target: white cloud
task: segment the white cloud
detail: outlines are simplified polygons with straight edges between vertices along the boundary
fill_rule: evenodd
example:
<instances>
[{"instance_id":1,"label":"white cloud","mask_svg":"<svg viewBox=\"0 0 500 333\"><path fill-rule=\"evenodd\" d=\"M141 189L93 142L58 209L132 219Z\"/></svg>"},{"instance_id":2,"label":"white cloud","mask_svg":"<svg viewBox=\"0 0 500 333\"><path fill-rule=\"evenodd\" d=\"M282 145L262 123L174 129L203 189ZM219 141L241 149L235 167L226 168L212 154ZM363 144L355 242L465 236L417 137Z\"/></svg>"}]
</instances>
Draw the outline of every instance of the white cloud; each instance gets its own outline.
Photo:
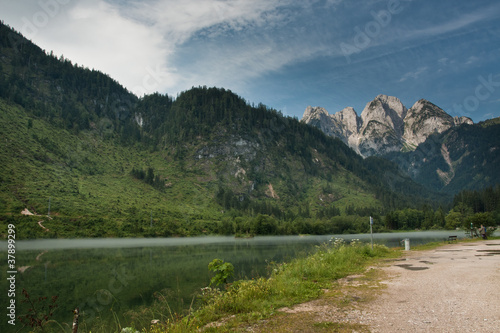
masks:
<instances>
[{"instance_id":1,"label":"white cloud","mask_svg":"<svg viewBox=\"0 0 500 333\"><path fill-rule=\"evenodd\" d=\"M257 102L264 101L270 105L288 105L288 110L304 110L301 104L312 99L311 95L359 96L365 93L371 98L377 94L392 89L399 92L402 82L425 82L436 72L443 71L442 79L455 78L442 86L453 86L454 91L470 79L463 73L474 68L497 73L498 22L494 20L500 12L500 5L491 0L487 3L458 1L456 6L421 4L417 1L401 1L402 10L376 33L371 29L370 42L352 57L352 62L348 64L340 47L341 42L353 45L359 32L379 21L372 14L387 9L387 0L369 0L357 2L338 0L48 0L0 1L0 18L18 30L32 30L26 36L41 47L70 59L75 63L103 71L139 95L156 91L165 92L172 95L196 85L223 86ZM413 86L426 91L407 93L423 96L430 91L425 84ZM58 5L47 10L47 3Z\"/></svg>"},{"instance_id":2,"label":"white cloud","mask_svg":"<svg viewBox=\"0 0 500 333\"><path fill-rule=\"evenodd\" d=\"M264 41L247 45L229 46L233 53L220 50L221 44L214 45L210 44L210 39L215 39L228 33L232 34L254 29L271 29L287 19L278 9L288 4L293 0L256 0L252 1L240 0L225 1L221 0L160 0L119 2L100 0L78 1L62 5L57 4L66 0L52 0L57 6L57 13L50 15L49 20L31 34L25 32L26 35L43 48L54 51L58 56L62 54L74 63L101 70L110 75L131 90L139 94L157 91L177 92L188 88L192 85L202 84L200 76L213 75L209 80L219 83L234 75L234 71L238 71L241 77L255 76L255 73L279 67L286 59L276 59ZM194 36L203 36L208 39L206 46L217 48L214 57L203 59L209 52L205 50L195 50L201 54L199 67L216 65L200 74L190 71L178 73L176 59L179 49ZM37 14L44 11L37 2L29 5L21 4L8 10L14 17L22 13L25 20L32 21ZM224 65L229 65L229 70L223 71ZM14 26L23 25L18 19Z\"/></svg>"},{"instance_id":3,"label":"white cloud","mask_svg":"<svg viewBox=\"0 0 500 333\"><path fill-rule=\"evenodd\" d=\"M57 40L53 40L53 35L47 37L52 39L52 44L69 58L75 61L97 69L104 69L116 79L131 90L144 90L148 92L170 86L175 83L176 78L175 69L169 69L164 61L170 50L165 47L161 34L145 26L122 17L116 8L107 3L98 0L79 2L68 14L68 20L62 30L60 26L55 32L58 36ZM158 72L159 68L163 73L168 71L168 75L162 74L162 80L155 83L151 80L151 71Z\"/></svg>"},{"instance_id":4,"label":"white cloud","mask_svg":"<svg viewBox=\"0 0 500 333\"><path fill-rule=\"evenodd\" d=\"M249 27L259 27L271 25L282 19L282 15L277 9L290 3L292 0L256 0L252 1L242 0L186 0L182 1L174 0L157 0L155 1L137 1L130 5L119 8L122 15L149 26L162 33L166 40L177 45L182 44L198 32L205 29L212 29L213 33L223 33L228 30L239 31Z\"/></svg>"},{"instance_id":5,"label":"white cloud","mask_svg":"<svg viewBox=\"0 0 500 333\"><path fill-rule=\"evenodd\" d=\"M327 0L326 3L327 6L336 6L340 4L340 3L344 1L342 0Z\"/></svg>"},{"instance_id":6,"label":"white cloud","mask_svg":"<svg viewBox=\"0 0 500 333\"><path fill-rule=\"evenodd\" d=\"M7 23L11 24L28 38L47 51L53 51L57 55L62 55L73 62L86 67L104 71L129 89L150 92L171 86L175 83L177 76L174 69L169 67L165 60L169 53L169 47L164 42L162 35L149 27L122 16L116 7L102 0L74 1L53 0L49 1L31 2L5 8ZM161 77L161 82L153 78L151 72L157 72L160 68L162 73L155 73L156 78Z\"/></svg>"},{"instance_id":7,"label":"white cloud","mask_svg":"<svg viewBox=\"0 0 500 333\"><path fill-rule=\"evenodd\" d=\"M444 66L446 66L450 63L450 59L446 57L442 57L444 58L440 58L438 61L438 63Z\"/></svg>"},{"instance_id":8,"label":"white cloud","mask_svg":"<svg viewBox=\"0 0 500 333\"><path fill-rule=\"evenodd\" d=\"M467 65L471 65L476 63L480 61L480 58L476 56L472 55L474 56L470 56L467 60L465 64Z\"/></svg>"},{"instance_id":9,"label":"white cloud","mask_svg":"<svg viewBox=\"0 0 500 333\"><path fill-rule=\"evenodd\" d=\"M247 1L243 0L223 1L215 1L197 0L183 1L162 0L154 2L136 2L132 6L122 7L120 11L123 17L127 17L148 27L163 38L163 48L168 50L163 62L167 68L174 63L178 66L183 66L182 75L175 76L175 82L164 88L171 88L177 92L198 84L217 85L224 85L235 79L244 80L265 71L276 69L287 61L282 57L276 59L268 43L272 43L264 34L260 40L245 36L245 41L231 40L231 44L223 40L226 34L233 35L243 32L248 33L251 37L252 31L271 29L280 25L286 18L284 14L280 13L277 9L290 2L281 0L269 1L263 0ZM195 58L195 62L186 64L185 59L178 59L177 53L182 50L184 44L196 37L203 40L192 52L201 55Z\"/></svg>"},{"instance_id":10,"label":"white cloud","mask_svg":"<svg viewBox=\"0 0 500 333\"><path fill-rule=\"evenodd\" d=\"M399 82L403 82L408 80L409 79L418 79L423 73L427 72L429 68L426 66L418 68L414 71L407 72L407 73L403 75Z\"/></svg>"},{"instance_id":11,"label":"white cloud","mask_svg":"<svg viewBox=\"0 0 500 333\"><path fill-rule=\"evenodd\" d=\"M173 94L197 85L211 85L222 86L241 91L249 80L264 74L279 70L288 64L309 58L321 52L331 52L325 44L317 45L303 31L283 28L301 14L294 6L303 7L304 3L297 5L291 0L256 0L252 1L242 0L223 1L217 0L191 0L187 1L160 0L156 1L135 2L119 9L121 16L154 32L162 37L162 49L167 50L162 65L166 68L174 67L179 71L167 70L168 75L175 74L169 85L163 85L163 90ZM284 31L288 38L282 37Z\"/></svg>"}]
</instances>

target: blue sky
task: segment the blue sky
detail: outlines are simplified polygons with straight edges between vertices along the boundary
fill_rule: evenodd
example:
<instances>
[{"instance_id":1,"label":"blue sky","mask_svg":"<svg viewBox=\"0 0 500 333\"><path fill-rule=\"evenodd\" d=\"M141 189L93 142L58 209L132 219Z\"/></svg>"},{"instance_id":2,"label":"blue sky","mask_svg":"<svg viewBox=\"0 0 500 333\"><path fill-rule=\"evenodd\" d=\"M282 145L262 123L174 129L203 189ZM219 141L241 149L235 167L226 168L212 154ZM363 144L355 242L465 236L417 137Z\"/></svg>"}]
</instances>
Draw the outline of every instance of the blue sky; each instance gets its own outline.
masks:
<instances>
[{"instance_id":1,"label":"blue sky","mask_svg":"<svg viewBox=\"0 0 500 333\"><path fill-rule=\"evenodd\" d=\"M360 114L366 104L379 94L397 96L409 109L418 99L425 98L454 116L470 116L475 122L500 116L500 2L493 0L358 0L144 0L55 0L11 1L1 0L0 5L0 18L47 51L51 50L81 65L107 73L139 96L156 91L174 96L190 87L202 85L223 87L256 104L260 102L300 119L307 105L322 106L333 114L350 105Z\"/></svg>"}]
</instances>

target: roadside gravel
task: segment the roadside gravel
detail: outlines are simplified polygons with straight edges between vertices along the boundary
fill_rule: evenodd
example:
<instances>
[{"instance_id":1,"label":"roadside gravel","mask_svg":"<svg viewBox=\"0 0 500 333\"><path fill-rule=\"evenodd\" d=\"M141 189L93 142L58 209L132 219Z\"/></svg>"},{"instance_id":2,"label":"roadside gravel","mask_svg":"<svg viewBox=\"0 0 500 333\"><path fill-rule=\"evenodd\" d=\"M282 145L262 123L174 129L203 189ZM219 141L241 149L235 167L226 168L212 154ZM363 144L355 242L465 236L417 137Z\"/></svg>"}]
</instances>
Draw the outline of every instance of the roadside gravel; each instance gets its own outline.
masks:
<instances>
[{"instance_id":1,"label":"roadside gravel","mask_svg":"<svg viewBox=\"0 0 500 333\"><path fill-rule=\"evenodd\" d=\"M335 332L382 333L405 332L460 333L465 332L500 333L500 239L444 245L433 250L419 251L406 251L402 258L386 261L367 270L364 274L349 276L339 280L318 299L278 310L279 314L242 330L248 332L320 332L331 331Z\"/></svg>"},{"instance_id":2,"label":"roadside gravel","mask_svg":"<svg viewBox=\"0 0 500 333\"><path fill-rule=\"evenodd\" d=\"M408 251L404 258L393 262L383 269L390 277L383 282L388 287L374 300L364 305L354 321L369 327L372 332L500 332L500 240L452 244L429 251Z\"/></svg>"}]
</instances>

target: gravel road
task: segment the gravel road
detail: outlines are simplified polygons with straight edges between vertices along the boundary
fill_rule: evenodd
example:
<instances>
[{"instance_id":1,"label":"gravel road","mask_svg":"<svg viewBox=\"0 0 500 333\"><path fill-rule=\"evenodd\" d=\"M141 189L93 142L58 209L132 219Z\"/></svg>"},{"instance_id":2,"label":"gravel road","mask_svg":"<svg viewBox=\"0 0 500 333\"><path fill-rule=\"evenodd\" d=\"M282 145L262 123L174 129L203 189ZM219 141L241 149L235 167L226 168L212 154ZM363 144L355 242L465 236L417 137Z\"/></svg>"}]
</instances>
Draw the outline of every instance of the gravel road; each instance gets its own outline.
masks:
<instances>
[{"instance_id":1,"label":"gravel road","mask_svg":"<svg viewBox=\"0 0 500 333\"><path fill-rule=\"evenodd\" d=\"M408 251L404 258L394 262L384 269L389 275L386 290L372 302L366 305L358 322L370 327L371 332L500 332L500 240L488 240L480 242L452 244L429 251Z\"/></svg>"}]
</instances>

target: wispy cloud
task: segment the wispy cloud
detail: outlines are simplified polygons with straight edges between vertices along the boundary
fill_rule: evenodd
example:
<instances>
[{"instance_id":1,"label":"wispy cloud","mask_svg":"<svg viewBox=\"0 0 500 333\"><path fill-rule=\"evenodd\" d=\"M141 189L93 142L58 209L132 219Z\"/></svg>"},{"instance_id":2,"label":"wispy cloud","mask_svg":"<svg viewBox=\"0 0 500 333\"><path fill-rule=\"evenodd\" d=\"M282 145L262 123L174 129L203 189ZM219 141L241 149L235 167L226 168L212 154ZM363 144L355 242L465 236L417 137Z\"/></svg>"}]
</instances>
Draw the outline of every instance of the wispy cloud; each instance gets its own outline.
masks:
<instances>
[{"instance_id":1,"label":"wispy cloud","mask_svg":"<svg viewBox=\"0 0 500 333\"><path fill-rule=\"evenodd\" d=\"M166 40L175 44L183 43L197 33L205 29L212 29L213 34L231 31L240 31L248 27L270 25L280 20L283 14L276 10L291 1L279 0L256 0L252 1L240 0L227 1L215 0L186 0L182 1L170 0L158 0L154 1L138 1L120 9L125 16L153 27L162 32Z\"/></svg>"},{"instance_id":2,"label":"wispy cloud","mask_svg":"<svg viewBox=\"0 0 500 333\"><path fill-rule=\"evenodd\" d=\"M425 67L421 67L413 71L408 72L402 76L399 82L403 82L408 80L411 79L417 79L423 74L428 71L429 68L426 65Z\"/></svg>"},{"instance_id":3,"label":"wispy cloud","mask_svg":"<svg viewBox=\"0 0 500 333\"><path fill-rule=\"evenodd\" d=\"M496 4L490 6L481 8L472 12L445 20L437 24L431 24L422 28L417 28L413 27L407 29L402 36L405 40L421 38L427 39L440 36L451 33L456 32L474 24L480 22L493 19L497 19L500 12L500 4ZM429 10L433 10L431 6Z\"/></svg>"},{"instance_id":4,"label":"wispy cloud","mask_svg":"<svg viewBox=\"0 0 500 333\"><path fill-rule=\"evenodd\" d=\"M229 78L233 79L237 77L243 80L252 77L266 71L271 71L281 66L287 60L282 57L277 59L273 55L273 39L266 32L286 22L288 13L277 10L291 2L279 0L272 1L262 0L249 1L241 0L228 1L206 0L173 1L169 0L156 1L138 2L121 9L122 15L130 18L136 22L140 22L162 36L163 42L163 48L169 50L163 61L167 67L182 67L182 76L174 76L176 82L168 87L178 90L182 90L197 84L219 84L227 83ZM189 41L198 45L192 49L192 53L200 53L200 57L193 57L192 62L186 59L181 59L178 55ZM254 37L255 31L259 31L258 36ZM244 41L238 40L239 34Z\"/></svg>"},{"instance_id":5,"label":"wispy cloud","mask_svg":"<svg viewBox=\"0 0 500 333\"><path fill-rule=\"evenodd\" d=\"M159 0L157 1L135 2L120 8L121 16L146 27L162 36L164 55L163 63L166 68L175 68L176 72L171 72L173 79L165 87L174 93L199 84L228 86L233 89L242 88L247 81L280 69L287 65L308 59L316 55L330 52L329 46L318 42L313 32L293 21L305 14L301 10L306 7L311 9L313 5L310 1L297 3L291 0L256 0L252 1L240 0L227 1L213 0L193 0L185 1ZM341 2L336 0L332 5Z\"/></svg>"},{"instance_id":6,"label":"wispy cloud","mask_svg":"<svg viewBox=\"0 0 500 333\"><path fill-rule=\"evenodd\" d=\"M307 104L335 103L335 107L355 104L352 99L366 102L382 92L413 100L413 96L440 99L443 105L451 105L462 98L462 92L474 91L477 76L498 73L498 55L500 3L496 0L469 1L465 0L447 0L440 2L401 0L399 10L387 17L389 0L362 0L358 1L330 0L80 0L65 1L0 1L0 18L21 32L27 21L38 20L34 34L26 34L39 46L87 67L98 69L110 75L138 95L158 91L172 95L196 85L214 85L231 89L256 102L264 102L271 106L287 105L289 112L299 115ZM341 47L342 43L355 47L348 63ZM47 14L46 3L61 5ZM438 84L440 89L430 88L429 81ZM484 103L491 111L495 105Z\"/></svg>"},{"instance_id":7,"label":"wispy cloud","mask_svg":"<svg viewBox=\"0 0 500 333\"><path fill-rule=\"evenodd\" d=\"M202 84L210 84L219 85L227 83L227 77L234 77L236 71L241 78L252 77L257 73L275 68L276 64L269 60L270 48L264 43L265 38L258 43L247 37L244 44L238 43L229 44L233 37L243 32L247 33L257 29L271 29L286 21L286 13L277 10L291 1L276 0L272 1L264 0L247 1L243 0L226 1L214 0L187 0L183 1L167 0L152 1L133 2L125 6L118 7L122 18L127 18L134 24L138 24L160 37L162 43L154 45L162 56L160 63L164 68L169 69L165 76L169 78L161 83L163 90L178 91L186 89L193 85ZM198 48L192 51L201 55L192 63L187 63L185 59L180 59L178 55L187 42L198 39ZM182 67L182 75L178 74L176 67Z\"/></svg>"},{"instance_id":8,"label":"wispy cloud","mask_svg":"<svg viewBox=\"0 0 500 333\"><path fill-rule=\"evenodd\" d=\"M471 65L479 62L480 60L480 58L474 55L472 56L470 56L465 63L467 65Z\"/></svg>"},{"instance_id":9,"label":"wispy cloud","mask_svg":"<svg viewBox=\"0 0 500 333\"><path fill-rule=\"evenodd\" d=\"M445 57L438 59L438 63L443 66L447 66L450 62L450 59L446 57Z\"/></svg>"},{"instance_id":10,"label":"wispy cloud","mask_svg":"<svg viewBox=\"0 0 500 333\"><path fill-rule=\"evenodd\" d=\"M223 84L227 77L235 77L234 71L243 79L270 70L274 70L288 61L289 57L276 57L272 51L274 41L267 32L289 22L290 11L279 10L293 2L292 0L231 0L151 0L147 1L89 0L72 2L51 19L37 34L37 43L80 64L93 68L102 69L134 92L150 93L154 91L168 91L174 93L201 83L209 78L214 83ZM186 44L195 38L203 41L194 52L198 56L194 65L178 58ZM26 5L20 6L28 19L35 13L43 12L43 8L33 2L30 7ZM248 34L252 35L254 30L259 32L257 38L245 37L245 43L238 43L235 36ZM150 79L154 71L155 80Z\"/></svg>"}]
</instances>

